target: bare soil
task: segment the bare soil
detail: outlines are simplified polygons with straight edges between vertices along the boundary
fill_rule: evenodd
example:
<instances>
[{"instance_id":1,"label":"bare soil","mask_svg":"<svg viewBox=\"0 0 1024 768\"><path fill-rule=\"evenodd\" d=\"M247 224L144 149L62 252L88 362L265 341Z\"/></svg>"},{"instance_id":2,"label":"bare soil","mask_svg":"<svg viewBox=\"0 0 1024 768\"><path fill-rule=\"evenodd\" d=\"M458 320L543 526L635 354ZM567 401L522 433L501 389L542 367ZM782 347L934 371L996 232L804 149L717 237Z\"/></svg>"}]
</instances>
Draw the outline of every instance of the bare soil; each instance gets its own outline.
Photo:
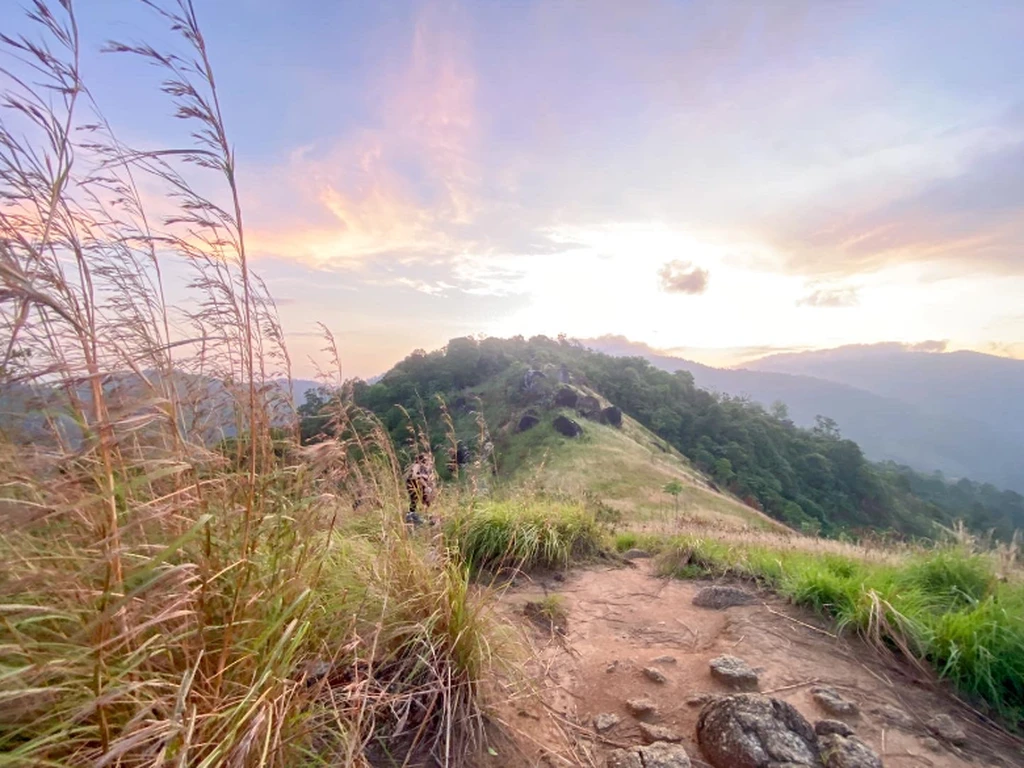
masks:
<instances>
[{"instance_id":1,"label":"bare soil","mask_svg":"<svg viewBox=\"0 0 1024 768\"><path fill-rule=\"evenodd\" d=\"M1021 742L990 724L909 665L884 655L856 638L836 637L824 622L770 594L760 594L758 603L716 610L692 606L693 595L707 583L658 579L651 574L649 561L638 561L632 568L606 567L575 571L558 580L543 578L527 580L507 592L502 603L538 655L527 671L537 694L508 700L498 708L497 717L514 735L514 744L504 744L484 764L509 766L604 765L608 750L641 743L638 722L626 709L626 700L649 697L657 706L657 716L647 720L679 732L696 766L706 765L696 743L695 727L700 705L691 700L703 694L730 693L709 674L709 660L724 654L738 656L761 670L760 691L792 703L812 724L820 719L844 719L883 759L886 766L944 768L1024 765ZM555 592L566 616L564 633L551 633L523 617L523 606ZM811 695L811 687L825 684L860 706L860 716L838 718L823 711ZM969 735L963 747L937 742L928 731L926 722L937 713L949 713ZM622 720L604 734L597 734L592 725L595 715L616 713ZM666 683L653 682L642 670L652 665L664 673ZM887 707L906 718L900 726L880 711Z\"/></svg>"}]
</instances>

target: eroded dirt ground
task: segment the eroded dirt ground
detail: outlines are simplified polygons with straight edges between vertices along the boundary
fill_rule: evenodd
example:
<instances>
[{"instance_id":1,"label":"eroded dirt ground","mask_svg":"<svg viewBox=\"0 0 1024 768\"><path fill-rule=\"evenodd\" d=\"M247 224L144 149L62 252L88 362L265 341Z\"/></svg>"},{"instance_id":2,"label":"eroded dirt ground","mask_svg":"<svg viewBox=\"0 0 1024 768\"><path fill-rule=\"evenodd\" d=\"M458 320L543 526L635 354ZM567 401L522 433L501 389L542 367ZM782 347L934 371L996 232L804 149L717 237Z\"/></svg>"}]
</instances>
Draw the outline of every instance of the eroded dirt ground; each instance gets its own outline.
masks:
<instances>
[{"instance_id":1,"label":"eroded dirt ground","mask_svg":"<svg viewBox=\"0 0 1024 768\"><path fill-rule=\"evenodd\" d=\"M759 594L757 603L717 610L693 606L694 593L711 582L687 582L654 578L648 561L637 561L633 567L604 567L571 572L560 581L546 578L526 581L508 591L503 600L505 610L521 624L524 637L538 649L538 660L526 670L539 695L508 701L497 713L515 734L515 742L487 761L496 765L604 765L608 749L641 744L638 723L624 706L627 700L646 696L658 706L655 722L681 733L695 766L706 765L696 743L696 721L701 706L688 701L701 694L731 692L709 675L709 660L724 654L734 655L761 669L760 692L791 702L810 722L833 717L822 710L811 695L812 687L825 684L860 706L860 716L842 718L892 767L965 768L969 766L1024 766L1020 742L1002 733L901 663L885 658L858 639L837 638L812 616L768 594ZM565 634L552 633L523 617L523 605L553 595L566 614ZM945 711L967 731L968 742L961 747L933 740L924 724L930 717ZM622 718L619 724L600 736L592 727L595 715L612 712ZM653 682L641 670L652 665L663 672L667 682Z\"/></svg>"}]
</instances>

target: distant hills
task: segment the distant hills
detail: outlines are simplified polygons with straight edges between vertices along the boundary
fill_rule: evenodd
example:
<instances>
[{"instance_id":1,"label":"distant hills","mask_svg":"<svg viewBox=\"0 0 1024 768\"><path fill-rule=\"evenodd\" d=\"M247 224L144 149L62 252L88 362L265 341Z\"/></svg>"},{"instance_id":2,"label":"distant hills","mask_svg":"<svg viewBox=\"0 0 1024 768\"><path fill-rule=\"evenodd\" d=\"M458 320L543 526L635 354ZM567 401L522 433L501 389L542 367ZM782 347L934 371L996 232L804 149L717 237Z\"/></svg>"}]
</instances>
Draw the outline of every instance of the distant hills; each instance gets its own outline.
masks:
<instances>
[{"instance_id":1,"label":"distant hills","mask_svg":"<svg viewBox=\"0 0 1024 768\"><path fill-rule=\"evenodd\" d=\"M896 344L849 346L830 350L768 356L736 369L714 368L659 352L645 345L617 337L583 340L584 346L616 356L639 356L665 371L688 370L700 387L735 396L746 397L767 407L778 401L786 404L789 416L799 426L812 426L818 414L835 419L844 435L859 443L870 459L895 461L927 472L939 470L952 479L965 477L1024 492L1024 361L970 352L926 352Z\"/></svg>"}]
</instances>

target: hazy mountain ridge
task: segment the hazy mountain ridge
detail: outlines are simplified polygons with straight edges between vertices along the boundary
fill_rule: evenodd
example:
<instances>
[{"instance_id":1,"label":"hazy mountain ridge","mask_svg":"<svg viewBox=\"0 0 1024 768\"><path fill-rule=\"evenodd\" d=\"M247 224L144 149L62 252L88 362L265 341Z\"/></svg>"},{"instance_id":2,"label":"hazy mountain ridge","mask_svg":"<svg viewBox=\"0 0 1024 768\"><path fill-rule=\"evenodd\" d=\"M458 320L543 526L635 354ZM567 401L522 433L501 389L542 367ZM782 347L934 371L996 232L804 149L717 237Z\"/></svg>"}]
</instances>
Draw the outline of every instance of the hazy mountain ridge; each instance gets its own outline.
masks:
<instances>
[{"instance_id":1,"label":"hazy mountain ridge","mask_svg":"<svg viewBox=\"0 0 1024 768\"><path fill-rule=\"evenodd\" d=\"M1024 412L1024 405L1018 393L1024 392L1024 362L967 352L943 353L912 351L894 344L770 356L742 368L722 369L663 354L643 344L613 337L582 341L588 347L614 355L642 356L658 368L669 371L684 370L692 374L698 386L734 396L744 396L769 408L776 400L786 404L791 419L800 426L812 426L818 413L836 420L844 435L860 444L869 458L906 464L922 471L941 471L952 478L965 477L1024 492ZM1000 374L993 381L979 382L978 362ZM865 359L878 361L876 371L856 361ZM925 393L917 389L927 380L931 389Z\"/></svg>"}]
</instances>

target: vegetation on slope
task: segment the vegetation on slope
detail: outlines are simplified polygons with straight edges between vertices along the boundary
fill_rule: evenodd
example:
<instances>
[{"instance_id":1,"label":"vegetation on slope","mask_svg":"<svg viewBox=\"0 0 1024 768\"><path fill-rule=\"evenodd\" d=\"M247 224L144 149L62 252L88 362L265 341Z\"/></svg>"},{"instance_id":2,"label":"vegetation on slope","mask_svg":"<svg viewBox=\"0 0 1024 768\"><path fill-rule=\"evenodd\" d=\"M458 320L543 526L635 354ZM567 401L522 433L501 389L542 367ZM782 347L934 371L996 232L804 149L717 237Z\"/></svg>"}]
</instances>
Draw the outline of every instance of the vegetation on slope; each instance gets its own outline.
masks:
<instances>
[{"instance_id":1,"label":"vegetation on slope","mask_svg":"<svg viewBox=\"0 0 1024 768\"><path fill-rule=\"evenodd\" d=\"M952 494L935 485L926 491L927 479L912 470L867 462L857 444L842 438L838 425L823 415L814 429L800 429L787 420L784 408L770 411L743 399L716 395L697 388L687 372L668 373L655 368L642 358L618 358L587 350L568 341L539 337L532 339L453 339L445 349L430 353L416 351L371 386L356 381L354 391L357 401L376 412L397 442L404 440L410 412L431 426L431 445L443 447L444 413L462 408L485 413L493 432L509 425L513 416L526 405L521 401L521 382L526 370L565 366L581 381L621 408L628 415L672 445L720 485L783 522L798 529L830 535L888 530L911 536L936 536L937 525L949 527L962 518L974 531L992 530L1005 539L1024 523L1024 496L964 482Z\"/></svg>"},{"instance_id":2,"label":"vegetation on slope","mask_svg":"<svg viewBox=\"0 0 1024 768\"><path fill-rule=\"evenodd\" d=\"M657 543L662 550L656 565L663 574L684 578L705 575L728 575L754 579L785 596L834 619L840 629L851 628L882 649L924 662L971 700L987 704L1011 725L1024 726L1024 584L1007 578L1007 563L1000 563L993 552L978 553L963 545L914 552L900 558L874 561L828 553L754 545L737 546L706 538L686 537ZM633 544L627 537L618 543L621 548Z\"/></svg>"}]
</instances>

